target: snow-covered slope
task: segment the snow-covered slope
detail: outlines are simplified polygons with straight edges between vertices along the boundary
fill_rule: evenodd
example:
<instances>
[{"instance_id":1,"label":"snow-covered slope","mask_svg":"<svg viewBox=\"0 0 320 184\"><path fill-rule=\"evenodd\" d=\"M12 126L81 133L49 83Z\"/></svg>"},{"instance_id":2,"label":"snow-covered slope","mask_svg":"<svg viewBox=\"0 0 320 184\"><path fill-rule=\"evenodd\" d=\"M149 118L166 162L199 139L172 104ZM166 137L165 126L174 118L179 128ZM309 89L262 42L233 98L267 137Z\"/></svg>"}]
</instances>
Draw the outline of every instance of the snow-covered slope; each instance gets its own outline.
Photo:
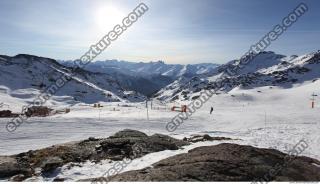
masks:
<instances>
[{"instance_id":1,"label":"snow-covered slope","mask_svg":"<svg viewBox=\"0 0 320 184\"><path fill-rule=\"evenodd\" d=\"M280 86L286 88L292 87L292 85L303 82L316 80L320 78L320 53L319 51L297 57L299 56L286 57L282 55L276 54L273 52L261 52L250 62L248 64L244 65L237 71L235 75L230 76L227 71L236 66L240 65L238 60L235 60L228 63L217 68L209 74L196 76L190 79L182 77L175 81L158 92L155 97L160 100L189 100L198 95L203 90L213 89L218 79L223 85L216 91L229 91L236 87L244 88L246 89L264 86Z\"/></svg>"},{"instance_id":2,"label":"snow-covered slope","mask_svg":"<svg viewBox=\"0 0 320 184\"><path fill-rule=\"evenodd\" d=\"M14 98L21 99L26 103L31 103L36 96L45 91L63 75L70 75L71 68L66 67L51 59L28 55L21 55L23 54L12 57L6 56L0 56L0 77L1 93ZM59 98L64 97L67 102L74 103L79 102L92 103L100 101L106 101L106 102L127 100L132 101L140 101L144 99L142 95L130 93L129 97L126 92L121 87L116 80L115 80L110 76L106 74L96 73L83 70L77 70L77 71L70 81L55 93L53 98L60 102ZM7 101L4 97L1 101Z\"/></svg>"},{"instance_id":3,"label":"snow-covered slope","mask_svg":"<svg viewBox=\"0 0 320 184\"><path fill-rule=\"evenodd\" d=\"M166 104L168 108L158 108L149 109L149 119L147 119L147 111L144 103L104 103L102 110L78 104L72 107L70 113L55 115L54 118L50 117L41 118L35 117L27 124L23 124L14 134L7 132L4 128L0 129L0 153L4 155L20 153L32 149L37 149L71 141L77 141L93 137L107 137L120 130L127 128L143 131L149 135L156 133L166 134L179 138L188 137L193 134L208 134L212 136L220 136L234 138L234 143L264 148L273 148L286 153L293 149L300 140L304 140L309 145L300 155L320 159L320 149L319 145L320 137L319 95L316 99L315 109L311 109L310 97L311 93L320 94L320 80L313 82L307 82L291 88L285 88L265 86L252 89L242 89L236 88L225 94L215 95L188 119L183 122L175 132L168 132L165 127L177 113L170 110L170 104ZM97 163L91 162L63 166L54 176L41 176L32 178L27 181L51 181L56 177L65 178L67 182L101 176L117 162L107 160ZM213 141L193 144L182 150L170 150L149 154L134 160L122 171L141 169L167 157L185 152L195 147L219 144L226 141ZM0 127L4 127L8 119L0 119ZM213 114L209 114L210 107L214 107Z\"/></svg>"}]
</instances>

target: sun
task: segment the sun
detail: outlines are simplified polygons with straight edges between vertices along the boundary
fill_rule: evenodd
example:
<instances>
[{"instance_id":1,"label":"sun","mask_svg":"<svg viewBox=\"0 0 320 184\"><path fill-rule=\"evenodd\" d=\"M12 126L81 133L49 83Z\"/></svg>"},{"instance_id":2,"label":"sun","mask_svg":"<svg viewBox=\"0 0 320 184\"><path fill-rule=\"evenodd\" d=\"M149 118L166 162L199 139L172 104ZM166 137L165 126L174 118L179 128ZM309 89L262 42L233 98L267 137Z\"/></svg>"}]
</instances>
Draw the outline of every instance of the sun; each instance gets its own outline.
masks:
<instances>
[{"instance_id":1,"label":"sun","mask_svg":"<svg viewBox=\"0 0 320 184\"><path fill-rule=\"evenodd\" d=\"M106 5L98 7L95 12L94 15L94 19L95 23L99 29L101 31L105 31L113 29L113 27L117 25L117 24L121 24L123 18L125 18L125 14L124 12L120 10L120 8L110 4L111 5Z\"/></svg>"}]
</instances>

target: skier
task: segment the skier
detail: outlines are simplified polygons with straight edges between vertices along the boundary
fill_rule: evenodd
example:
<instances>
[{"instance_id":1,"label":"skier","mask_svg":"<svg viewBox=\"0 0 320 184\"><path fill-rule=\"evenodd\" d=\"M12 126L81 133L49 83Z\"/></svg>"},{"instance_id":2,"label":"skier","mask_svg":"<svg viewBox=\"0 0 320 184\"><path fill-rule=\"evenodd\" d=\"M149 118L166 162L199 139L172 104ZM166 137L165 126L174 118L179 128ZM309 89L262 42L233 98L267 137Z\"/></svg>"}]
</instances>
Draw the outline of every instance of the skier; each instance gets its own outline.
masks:
<instances>
[{"instance_id":1,"label":"skier","mask_svg":"<svg viewBox=\"0 0 320 184\"><path fill-rule=\"evenodd\" d=\"M211 115L213 111L213 107L211 107L210 112Z\"/></svg>"}]
</instances>

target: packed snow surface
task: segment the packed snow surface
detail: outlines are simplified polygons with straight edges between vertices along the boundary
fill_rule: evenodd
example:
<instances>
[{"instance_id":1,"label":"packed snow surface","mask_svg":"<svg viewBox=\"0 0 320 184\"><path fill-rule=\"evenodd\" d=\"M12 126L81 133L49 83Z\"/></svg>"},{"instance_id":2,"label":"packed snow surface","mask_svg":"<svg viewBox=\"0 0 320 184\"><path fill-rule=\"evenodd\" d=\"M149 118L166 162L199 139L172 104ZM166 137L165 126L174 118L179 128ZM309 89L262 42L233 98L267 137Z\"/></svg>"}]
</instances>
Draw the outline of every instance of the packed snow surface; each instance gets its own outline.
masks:
<instances>
[{"instance_id":1,"label":"packed snow surface","mask_svg":"<svg viewBox=\"0 0 320 184\"><path fill-rule=\"evenodd\" d=\"M10 119L0 119L0 151L1 155L15 154L33 149L37 149L71 141L77 141L91 137L107 137L120 130L129 129L139 130L148 134L159 133L166 134L178 138L188 137L193 134L208 134L212 136L222 136L241 139L233 142L240 144L245 144L265 148L274 148L284 152L287 152L302 139L307 142L308 148L301 154L313 158L320 159L320 149L319 145L320 139L320 94L320 80L313 82L309 82L286 89L272 86L268 86L247 90L236 88L226 94L215 95L187 120L174 132L168 132L164 126L179 112L173 112L169 109L174 105L178 106L189 103L187 102L164 104L153 100L153 109L149 109L149 121L147 117L146 103L128 103L122 102L102 103L103 108L93 108L91 104L78 104L71 106L71 112L67 114L61 114L43 118L31 118L12 133L6 132L5 125ZM75 180L100 176L111 167L112 163L107 160L97 164L87 162L67 169L65 165L56 175L70 180ZM197 143L176 151L166 151L150 154L135 160L122 171L145 168L162 159L181 153L198 146L218 144L226 141L209 142ZM1 100L13 107L17 108L23 105L24 101L16 101L12 98L5 98L1 95ZM319 95L315 97L316 102L315 108L311 109L311 96L314 93ZM53 178L33 178L29 180L45 180L49 181ZM57 105L52 104L52 108L58 109L63 102ZM213 114L209 114L211 105L214 109Z\"/></svg>"}]
</instances>

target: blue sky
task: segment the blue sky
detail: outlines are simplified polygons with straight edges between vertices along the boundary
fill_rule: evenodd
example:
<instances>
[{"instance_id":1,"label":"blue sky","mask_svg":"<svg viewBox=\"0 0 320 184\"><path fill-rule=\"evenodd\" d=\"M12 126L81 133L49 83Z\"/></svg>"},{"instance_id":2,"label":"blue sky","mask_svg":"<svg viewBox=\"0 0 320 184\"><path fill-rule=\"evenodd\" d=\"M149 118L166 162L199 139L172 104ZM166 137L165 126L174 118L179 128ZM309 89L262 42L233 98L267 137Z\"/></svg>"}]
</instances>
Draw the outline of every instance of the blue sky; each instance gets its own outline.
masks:
<instances>
[{"instance_id":1,"label":"blue sky","mask_svg":"<svg viewBox=\"0 0 320 184\"><path fill-rule=\"evenodd\" d=\"M118 23L142 1L149 6L149 10L96 59L98 60L115 59L133 61L150 61L163 60L168 63L182 63L180 64L207 62L224 63L230 60L241 57L249 48L253 44L258 41L277 24L301 2L305 2L310 10L304 15L286 32L267 49L284 55L301 54L315 51L320 49L320 1L314 0L297 1L293 0L200 0L147 0L143 1L127 0L119 0L115 1L101 0L0 0L0 54L13 55L20 53L32 54L57 59L77 59L88 50L90 45L98 41L104 34L109 32L114 25Z\"/></svg>"}]
</instances>

